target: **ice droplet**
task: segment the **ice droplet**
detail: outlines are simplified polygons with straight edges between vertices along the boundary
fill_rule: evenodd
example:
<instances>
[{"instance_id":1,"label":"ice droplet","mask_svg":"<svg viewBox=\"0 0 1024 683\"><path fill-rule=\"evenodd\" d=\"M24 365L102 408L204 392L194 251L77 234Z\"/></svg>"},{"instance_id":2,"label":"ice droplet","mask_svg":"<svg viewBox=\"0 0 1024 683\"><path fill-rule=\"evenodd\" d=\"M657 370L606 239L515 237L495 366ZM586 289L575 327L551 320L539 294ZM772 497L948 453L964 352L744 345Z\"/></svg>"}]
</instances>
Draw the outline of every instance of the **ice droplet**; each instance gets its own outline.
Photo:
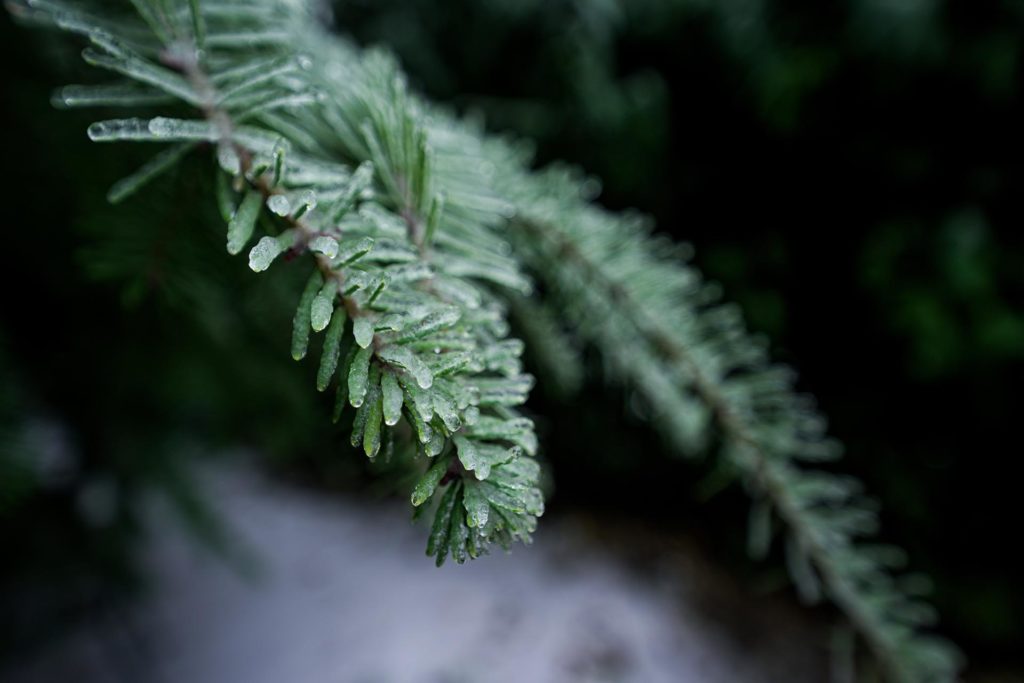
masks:
<instances>
[{"instance_id":1,"label":"ice droplet","mask_svg":"<svg viewBox=\"0 0 1024 683\"><path fill-rule=\"evenodd\" d=\"M148 127L149 131L155 136L160 137L164 137L173 134L174 128L173 123L171 120L164 117L156 117L149 122Z\"/></svg>"},{"instance_id":2,"label":"ice droplet","mask_svg":"<svg viewBox=\"0 0 1024 683\"><path fill-rule=\"evenodd\" d=\"M291 206L290 202L286 196L281 194L273 194L267 201L268 208L275 214L283 217L288 215L291 210Z\"/></svg>"},{"instance_id":3,"label":"ice droplet","mask_svg":"<svg viewBox=\"0 0 1024 683\"><path fill-rule=\"evenodd\" d=\"M276 238L268 236L264 236L259 241L250 251L249 258L249 267L255 272L261 272L267 269L273 261L284 250Z\"/></svg>"},{"instance_id":4,"label":"ice droplet","mask_svg":"<svg viewBox=\"0 0 1024 683\"><path fill-rule=\"evenodd\" d=\"M311 307L311 325L314 330L319 332L326 328L330 321L333 311L333 303L331 299L318 295L313 301Z\"/></svg>"},{"instance_id":5,"label":"ice droplet","mask_svg":"<svg viewBox=\"0 0 1024 683\"><path fill-rule=\"evenodd\" d=\"M313 251L322 254L331 260L336 257L339 249L338 242L333 238L326 236L320 236L313 239L309 244L309 248Z\"/></svg>"},{"instance_id":6,"label":"ice droplet","mask_svg":"<svg viewBox=\"0 0 1024 683\"><path fill-rule=\"evenodd\" d=\"M367 317L360 317L353 320L353 335L358 346L365 349L369 346L373 339L373 324Z\"/></svg>"},{"instance_id":7,"label":"ice droplet","mask_svg":"<svg viewBox=\"0 0 1024 683\"><path fill-rule=\"evenodd\" d=\"M217 154L220 167L226 172L232 175L238 175L241 171L241 164L237 153L231 146L222 144L218 147Z\"/></svg>"},{"instance_id":8,"label":"ice droplet","mask_svg":"<svg viewBox=\"0 0 1024 683\"><path fill-rule=\"evenodd\" d=\"M300 202L306 206L308 211L316 208L318 202L316 193L311 190L305 190L300 197Z\"/></svg>"}]
</instances>

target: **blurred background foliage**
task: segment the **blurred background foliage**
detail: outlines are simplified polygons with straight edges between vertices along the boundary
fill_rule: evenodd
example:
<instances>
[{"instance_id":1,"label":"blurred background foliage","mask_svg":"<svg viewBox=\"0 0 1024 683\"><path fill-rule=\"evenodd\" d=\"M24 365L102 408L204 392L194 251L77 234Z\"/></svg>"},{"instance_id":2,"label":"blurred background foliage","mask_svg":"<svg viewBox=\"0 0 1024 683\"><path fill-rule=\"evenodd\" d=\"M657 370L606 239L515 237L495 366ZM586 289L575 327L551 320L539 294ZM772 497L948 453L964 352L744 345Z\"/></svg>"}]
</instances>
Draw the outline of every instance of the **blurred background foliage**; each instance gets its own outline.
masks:
<instances>
[{"instance_id":1,"label":"blurred background foliage","mask_svg":"<svg viewBox=\"0 0 1024 683\"><path fill-rule=\"evenodd\" d=\"M1024 376L1024 168L1019 129L1024 118L1024 2L956 3L937 0L857 0L833 4L791 0L364 0L334 3L335 26L361 44L384 44L396 52L418 90L469 115L482 116L490 130L534 139L539 165L564 158L602 180L601 201L613 208L636 208L654 215L660 230L696 245L696 262L742 306L753 329L769 335L778 358L799 368L802 388L815 394L848 452L845 464L882 500L885 535L909 548L914 567L931 572L944 627L979 668L1020 667L1024 637L1024 562L1016 548L1019 389ZM0 597L10 618L0 622L0 651L37 640L72 613L141 585L131 560L140 535L144 491L157 491L217 548L224 542L187 470L189 460L240 447L266 454L272 467L323 486L364 483L363 458L347 458L321 401L309 391L311 368L288 361L283 334L299 282L249 276L241 260L227 257L208 193L209 162L197 156L157 189L116 208L104 204L105 189L147 153L127 148L109 156L89 146L83 131L95 113L55 112L48 105L51 88L82 76L72 45L14 28L3 16L3 130L19 132L9 140L3 310L0 322L0 542ZM599 359L592 359L586 405L538 388L530 404L540 418L555 484L552 512L569 505L636 517L666 529L695 529L735 571L772 583L773 571L742 560L747 503L740 492L717 495L714 468L678 462L636 419L630 397L601 387Z\"/></svg>"}]
</instances>

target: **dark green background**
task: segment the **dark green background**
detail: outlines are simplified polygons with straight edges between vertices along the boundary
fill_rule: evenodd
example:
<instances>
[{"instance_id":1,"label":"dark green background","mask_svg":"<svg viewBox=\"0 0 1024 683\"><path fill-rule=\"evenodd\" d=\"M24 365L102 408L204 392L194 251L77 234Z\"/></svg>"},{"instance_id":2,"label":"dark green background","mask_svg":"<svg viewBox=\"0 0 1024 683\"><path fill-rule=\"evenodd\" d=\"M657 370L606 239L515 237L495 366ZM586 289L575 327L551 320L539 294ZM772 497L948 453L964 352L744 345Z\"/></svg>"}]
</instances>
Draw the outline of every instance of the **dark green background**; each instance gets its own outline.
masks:
<instances>
[{"instance_id":1,"label":"dark green background","mask_svg":"<svg viewBox=\"0 0 1024 683\"><path fill-rule=\"evenodd\" d=\"M397 52L417 89L464 112L482 113L490 129L536 139L538 163L566 159L603 179L603 203L652 213L660 229L696 246L698 264L741 304L753 329L769 336L778 357L800 370L800 387L815 394L848 452L845 467L863 477L884 504L885 537L909 548L914 566L934 575L944 630L963 646L977 669L1021 666L1024 564L1019 554L1020 388L1024 375L1024 167L1021 152L1024 3L855 0L841 5L801 1L699 2L399 2L345 3L337 8L336 27L364 44L383 43ZM102 192L132 164L133 152L89 146L82 131L92 116L49 110L51 87L84 77L72 48L17 28L4 16L1 48L7 68L3 91L6 168L2 348L8 422L43 413L63 423L83 458L74 478L56 487L34 487L0 511L0 539L11 552L0 570L0 589L16 608L0 643L24 643L50 629L39 600L58 618L138 578L131 572L139 492L153 486L174 496L196 528L217 537L180 466L188 457L241 441L290 463L285 470L328 485L363 480L324 423L307 371L289 362L282 339L296 283L248 277L242 261L225 257L205 189L210 164L195 158L161 189L115 210L103 206ZM726 562L740 562L746 501L735 491L697 506L706 466L680 463L625 409L621 391L590 390L586 403L561 401L540 391L534 399L557 484L552 510L581 505L700 531ZM118 481L117 515L99 527L83 522L78 502L89 484ZM155 230L163 238L127 247L139 230ZM695 496L680 500L679 482ZM739 572L766 571L739 563Z\"/></svg>"}]
</instances>

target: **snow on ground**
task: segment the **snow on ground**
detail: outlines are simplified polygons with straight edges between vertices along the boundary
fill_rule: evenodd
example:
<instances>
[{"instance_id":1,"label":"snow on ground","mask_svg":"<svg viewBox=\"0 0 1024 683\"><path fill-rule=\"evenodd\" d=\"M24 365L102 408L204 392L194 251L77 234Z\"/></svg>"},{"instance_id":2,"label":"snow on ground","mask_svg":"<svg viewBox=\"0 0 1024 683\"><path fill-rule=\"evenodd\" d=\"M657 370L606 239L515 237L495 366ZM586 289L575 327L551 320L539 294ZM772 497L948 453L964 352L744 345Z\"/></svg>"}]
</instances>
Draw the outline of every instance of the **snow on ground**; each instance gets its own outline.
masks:
<instances>
[{"instance_id":1,"label":"snow on ground","mask_svg":"<svg viewBox=\"0 0 1024 683\"><path fill-rule=\"evenodd\" d=\"M726 601L707 600L707 580L683 570L638 573L621 553L600 546L577 519L544 520L535 544L459 566L452 564L437 570L424 554L426 529L409 523L408 506L313 493L268 479L242 467L213 472L208 488L240 547L257 560L257 571L243 572L188 539L165 515L146 560L156 584L151 598L114 618L99 618L2 678L17 683L58 681L188 683L419 683L625 681L692 683L749 683L821 681L820 662L783 617L775 629L772 615L739 625L749 632L738 638L734 621L749 621Z\"/></svg>"}]
</instances>

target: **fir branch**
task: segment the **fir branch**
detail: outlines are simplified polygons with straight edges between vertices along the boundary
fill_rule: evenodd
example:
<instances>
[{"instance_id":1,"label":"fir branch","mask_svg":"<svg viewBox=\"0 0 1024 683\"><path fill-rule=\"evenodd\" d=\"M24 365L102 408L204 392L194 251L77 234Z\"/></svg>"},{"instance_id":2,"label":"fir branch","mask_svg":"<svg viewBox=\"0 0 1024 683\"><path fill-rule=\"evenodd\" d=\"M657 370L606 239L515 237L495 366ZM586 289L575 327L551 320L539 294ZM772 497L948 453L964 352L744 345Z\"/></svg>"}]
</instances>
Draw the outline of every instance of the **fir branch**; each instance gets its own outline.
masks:
<instances>
[{"instance_id":1,"label":"fir branch","mask_svg":"<svg viewBox=\"0 0 1024 683\"><path fill-rule=\"evenodd\" d=\"M796 461L830 459L839 455L836 446L823 438L824 421L790 387L785 374L767 364L762 347L743 331L737 319L724 325L711 319L722 309L707 302L714 297L697 295L706 289L695 270L659 255L664 245L645 236L637 222L612 216L586 204L581 183L554 170L544 178L508 178L509 187L518 187L519 214L515 222L522 235L523 253L533 253L537 270L566 311L613 362L615 374L645 395L654 406L665 409L664 384L651 384L651 377L669 377L678 402L691 392L707 407L724 440L726 457L757 501L767 501L790 534L788 553L792 575L805 599L817 599L818 584L849 620L892 681L954 681L961 657L951 643L919 632L934 622L934 610L903 592L890 573L893 564L878 555L903 555L894 549L860 546L854 539L873 530L876 514L857 499L849 479L797 466ZM684 452L694 446L691 426L673 429L670 422L679 416L661 414L655 421ZM635 283L642 272L664 278L664 291L654 294ZM753 548L770 542L770 517L751 528ZM774 386L767 401L753 393L759 381ZM780 422L784 430L781 448L777 441ZM679 296L673 285L682 286L689 295ZM690 319L690 325L675 324L681 319ZM634 362L638 355L651 365Z\"/></svg>"},{"instance_id":2,"label":"fir branch","mask_svg":"<svg viewBox=\"0 0 1024 683\"><path fill-rule=\"evenodd\" d=\"M528 540L543 509L533 423L516 412L533 383L520 364L522 342L507 338L506 308L532 291L524 265L545 282L544 307L559 311L562 319L541 329L568 329L600 350L613 373L647 398L656 413L654 422L683 453L700 452L717 430L723 436L725 458L755 497L750 547L765 549L776 517L789 531L787 556L796 586L809 599L821 589L842 609L893 681L953 681L959 661L955 648L921 633L932 617L929 607L905 594L892 574L894 552L856 542L875 529L876 517L849 479L808 468L803 463L836 458L839 452L809 400L794 393L789 371L770 364L764 343L747 334L737 309L716 303L718 294L682 258L682 249L652 238L643 220L604 213L588 202L587 184L560 170L531 175L523 148L490 137L411 96L393 60L377 52L361 54L321 32L305 9L280 1L158 4L134 0L139 16L87 11L88 5L31 0L26 15L84 36L94 45L83 55L90 64L121 75L124 80L98 89L65 89L60 98L68 105L159 105L167 99L197 111L201 118L127 118L94 123L88 133L96 141L129 140L177 144L115 187L118 200L156 179L198 143L210 143L218 152L217 196L228 231L228 251L240 253L260 224L266 233L249 252L250 268L260 273L280 257L312 254L313 268L293 322L292 356L305 357L311 331L325 334L316 388L323 390L337 378L336 414L354 407L350 441L373 459L389 434L410 435L425 471L411 494L414 507L439 498L427 549L440 565L449 554L458 562L485 552L489 543Z\"/></svg>"},{"instance_id":3,"label":"fir branch","mask_svg":"<svg viewBox=\"0 0 1024 683\"><path fill-rule=\"evenodd\" d=\"M135 38L148 27L164 46L158 51L134 49L108 23L97 29L78 7L40 0L31 3L51 14L55 24L86 35L100 52L86 54L88 62L145 84L198 109L203 119L150 118L109 120L90 125L89 136L97 141L173 142L179 144L116 186L118 200L158 177L198 141L215 145L222 176L218 197L228 228L228 252L240 253L260 222L270 230L248 253L251 270L265 271L278 256L312 253L315 273L301 299L292 341L292 356L303 358L311 330L326 333L316 387L323 392L337 374L336 417L346 403L355 408L350 441L372 459L376 457L403 415L424 460L446 455L447 474L439 480L432 466L413 495L413 505L422 506L437 489L445 489L427 549L441 565L449 553L458 563L487 551L488 544L528 540L544 507L537 485L540 467L526 457L537 453L532 423L515 412L532 383L517 360L522 345L504 338L508 328L499 300L472 280L491 280L525 287L514 262L501 255L487 225L465 224L448 229L431 188L431 152L421 114L391 62L371 55L354 79L351 67L341 79L317 68L308 56L296 54L286 41L257 41L256 54L235 51L215 13L184 21L180 12L141 11L144 23L124 18L125 34ZM318 141L335 121L349 125L353 116L371 122L349 145L326 155ZM328 80L333 95L352 93L351 110L305 95ZM438 262L431 262L427 236L438 237ZM451 203L450 220L467 213ZM197 50L204 37L207 53ZM82 105L91 99L75 93ZM111 98L90 98L111 105Z\"/></svg>"}]
</instances>

